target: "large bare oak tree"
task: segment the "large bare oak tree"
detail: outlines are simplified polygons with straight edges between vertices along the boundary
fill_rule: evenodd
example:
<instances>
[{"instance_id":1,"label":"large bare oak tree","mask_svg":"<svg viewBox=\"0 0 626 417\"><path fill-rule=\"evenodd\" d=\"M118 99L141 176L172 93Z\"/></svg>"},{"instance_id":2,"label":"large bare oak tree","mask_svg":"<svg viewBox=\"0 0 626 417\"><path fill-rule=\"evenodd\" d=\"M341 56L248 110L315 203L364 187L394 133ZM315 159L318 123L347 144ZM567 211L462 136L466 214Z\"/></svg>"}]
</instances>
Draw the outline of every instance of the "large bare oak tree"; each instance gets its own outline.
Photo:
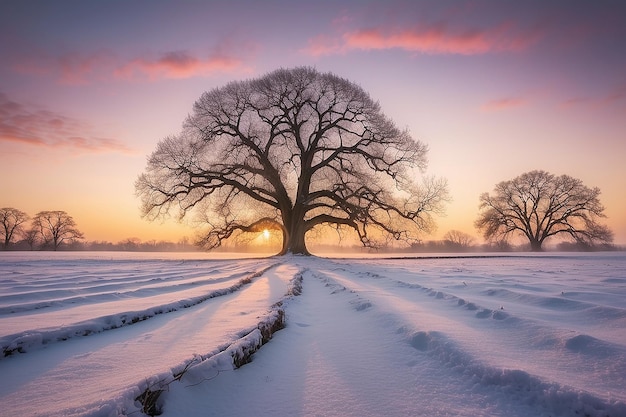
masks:
<instances>
[{"instance_id":1,"label":"large bare oak tree","mask_svg":"<svg viewBox=\"0 0 626 417\"><path fill-rule=\"evenodd\" d=\"M324 225L342 230L353 229L364 246L373 246L380 235L400 239L410 239L422 231L429 231L433 224L432 214L440 211L447 198L447 189L445 180L422 176L426 164L427 147L396 126L362 88L349 81L332 74L301 67L277 70L257 79L233 82L202 94L184 124L181 134L163 139L149 158L146 170L136 181L136 190L142 201L142 214L151 220L175 212L181 219L192 211L200 215L209 227L198 242L206 248L219 247L224 240L245 232L256 233L266 229L280 230L282 234L282 253L309 254L304 236L313 228Z\"/></svg>"},{"instance_id":2,"label":"large bare oak tree","mask_svg":"<svg viewBox=\"0 0 626 417\"><path fill-rule=\"evenodd\" d=\"M485 238L489 240L505 240L509 235L520 234L527 238L533 251L540 251L545 240L556 235L565 235L580 243L589 245L600 242L607 243L612 241L612 232L605 226L598 223L599 218L604 217L604 208L599 200L600 188L588 188L579 180L566 175L556 176L545 171L535 170L521 175L511 180L497 183L493 195L485 193L480 196L480 207L482 211L475 223L476 227L483 232Z\"/></svg>"}]
</instances>

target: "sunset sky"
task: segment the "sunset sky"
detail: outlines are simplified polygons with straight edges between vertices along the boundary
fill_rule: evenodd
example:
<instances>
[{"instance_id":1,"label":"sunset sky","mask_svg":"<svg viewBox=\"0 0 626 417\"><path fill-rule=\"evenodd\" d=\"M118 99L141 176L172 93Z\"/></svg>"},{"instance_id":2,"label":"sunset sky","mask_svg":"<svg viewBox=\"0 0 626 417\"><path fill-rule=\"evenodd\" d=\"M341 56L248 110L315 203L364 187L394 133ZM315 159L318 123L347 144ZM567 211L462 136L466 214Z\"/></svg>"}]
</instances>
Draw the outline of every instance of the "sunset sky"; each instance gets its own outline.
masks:
<instances>
[{"instance_id":1,"label":"sunset sky","mask_svg":"<svg viewBox=\"0 0 626 417\"><path fill-rule=\"evenodd\" d=\"M86 239L116 242L131 237L176 241L194 230L171 219L164 223L142 220L133 184L160 138L177 133L200 93L236 80L257 77L282 67L310 66L348 78L367 90L388 116L430 147L428 174L446 177L452 198L446 216L438 219L438 231L425 239L437 239L452 228L480 237L473 225L478 213L479 194L492 191L495 184L534 169L573 176L588 186L600 188L606 215L605 223L615 232L615 243L626 244L626 2L620 1L321 1L64 1L2 0L0 4L0 207L16 207L32 216L43 210L64 210L73 216Z\"/></svg>"}]
</instances>

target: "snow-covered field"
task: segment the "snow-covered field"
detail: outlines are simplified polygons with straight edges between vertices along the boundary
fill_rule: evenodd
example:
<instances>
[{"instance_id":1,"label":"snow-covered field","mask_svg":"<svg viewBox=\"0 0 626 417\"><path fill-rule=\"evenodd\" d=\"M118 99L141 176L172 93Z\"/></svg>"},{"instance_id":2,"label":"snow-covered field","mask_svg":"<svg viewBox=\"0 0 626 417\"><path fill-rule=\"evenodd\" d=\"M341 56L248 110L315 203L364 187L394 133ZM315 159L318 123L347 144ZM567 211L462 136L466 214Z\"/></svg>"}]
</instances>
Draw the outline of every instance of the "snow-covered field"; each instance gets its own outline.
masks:
<instances>
[{"instance_id":1,"label":"snow-covered field","mask_svg":"<svg viewBox=\"0 0 626 417\"><path fill-rule=\"evenodd\" d=\"M0 395L0 416L68 415L139 416L144 412L173 416L626 416L626 253L448 257L341 259L290 256L280 258L212 259L200 254L45 253L0 253ZM285 328L267 338L284 321Z\"/></svg>"}]
</instances>

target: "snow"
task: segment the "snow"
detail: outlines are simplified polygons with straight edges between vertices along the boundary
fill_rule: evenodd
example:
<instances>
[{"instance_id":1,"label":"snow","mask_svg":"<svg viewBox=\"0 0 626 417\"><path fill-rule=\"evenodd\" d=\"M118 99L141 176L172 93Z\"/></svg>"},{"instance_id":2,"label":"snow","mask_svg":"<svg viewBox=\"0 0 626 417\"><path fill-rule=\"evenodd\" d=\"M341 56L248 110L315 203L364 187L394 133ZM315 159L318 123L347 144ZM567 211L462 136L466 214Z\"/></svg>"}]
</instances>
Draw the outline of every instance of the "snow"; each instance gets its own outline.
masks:
<instances>
[{"instance_id":1,"label":"snow","mask_svg":"<svg viewBox=\"0 0 626 417\"><path fill-rule=\"evenodd\" d=\"M0 415L93 416L142 415L142 411L170 416L230 416L253 415L292 416L573 416L626 416L626 253L414 257L410 258L328 258L295 256L248 259L193 254L39 253L0 252L0 344L5 356L0 357Z\"/></svg>"}]
</instances>

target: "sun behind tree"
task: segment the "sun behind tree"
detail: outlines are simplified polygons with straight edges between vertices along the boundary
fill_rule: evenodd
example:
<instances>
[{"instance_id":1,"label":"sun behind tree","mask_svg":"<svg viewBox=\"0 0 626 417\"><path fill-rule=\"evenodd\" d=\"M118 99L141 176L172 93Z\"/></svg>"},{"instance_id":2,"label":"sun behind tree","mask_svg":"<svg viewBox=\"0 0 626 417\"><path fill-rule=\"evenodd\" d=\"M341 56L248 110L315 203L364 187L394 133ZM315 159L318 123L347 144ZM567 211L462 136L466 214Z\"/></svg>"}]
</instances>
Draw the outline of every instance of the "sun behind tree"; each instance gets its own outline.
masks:
<instances>
[{"instance_id":1,"label":"sun behind tree","mask_svg":"<svg viewBox=\"0 0 626 417\"><path fill-rule=\"evenodd\" d=\"M279 230L282 235L282 253L308 254L305 238L308 231L322 225L354 231L363 245L371 247L380 244L379 236L408 241L433 227L432 214L440 212L447 197L446 181L425 177L418 186L418 180L427 165L427 147L396 126L362 88L349 81L329 73L322 73L310 68L279 69L258 79L233 82L205 93L197 101L180 134L163 139L149 158L146 170L136 181L136 190L142 201L142 214L149 219L159 218L174 210L181 219L192 211L208 226L198 243L208 249L220 246L223 241L239 233L261 233L265 230Z\"/></svg>"}]
</instances>

